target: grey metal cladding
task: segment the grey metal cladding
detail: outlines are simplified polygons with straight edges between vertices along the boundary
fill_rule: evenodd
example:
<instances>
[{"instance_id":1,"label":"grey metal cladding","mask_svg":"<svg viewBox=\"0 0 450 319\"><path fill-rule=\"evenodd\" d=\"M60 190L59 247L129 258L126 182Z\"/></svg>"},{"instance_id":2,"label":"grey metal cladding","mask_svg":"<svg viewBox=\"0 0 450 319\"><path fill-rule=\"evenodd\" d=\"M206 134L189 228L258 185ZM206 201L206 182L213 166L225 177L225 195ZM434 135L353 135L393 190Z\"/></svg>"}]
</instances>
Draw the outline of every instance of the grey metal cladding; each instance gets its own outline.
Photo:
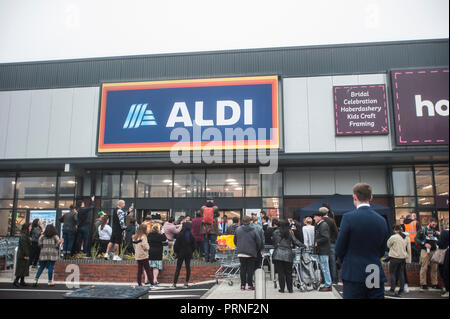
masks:
<instances>
[{"instance_id":1,"label":"grey metal cladding","mask_svg":"<svg viewBox=\"0 0 450 319\"><path fill-rule=\"evenodd\" d=\"M346 74L383 73L393 68L437 66L448 65L449 54L448 39L429 40L319 46L240 50L159 55L151 55L85 59L24 63L0 64L0 91L14 90L96 86L103 82L151 80L184 79L232 76L243 76L275 74L285 77L295 77Z\"/></svg>"}]
</instances>

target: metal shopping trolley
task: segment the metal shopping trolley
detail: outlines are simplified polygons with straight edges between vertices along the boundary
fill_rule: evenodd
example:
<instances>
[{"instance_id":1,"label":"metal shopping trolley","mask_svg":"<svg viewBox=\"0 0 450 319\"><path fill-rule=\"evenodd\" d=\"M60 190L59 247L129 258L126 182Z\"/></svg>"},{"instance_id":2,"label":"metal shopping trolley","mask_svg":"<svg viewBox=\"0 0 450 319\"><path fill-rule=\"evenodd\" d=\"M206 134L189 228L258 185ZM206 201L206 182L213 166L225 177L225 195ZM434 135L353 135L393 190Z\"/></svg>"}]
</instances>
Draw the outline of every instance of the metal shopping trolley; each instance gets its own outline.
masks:
<instances>
[{"instance_id":1,"label":"metal shopping trolley","mask_svg":"<svg viewBox=\"0 0 450 319\"><path fill-rule=\"evenodd\" d=\"M225 246L214 245L216 249L216 257L219 262L219 267L215 273L216 283L218 283L219 278L228 280L228 283L231 287L233 284L233 279L239 278L240 272L239 273L240 267L240 263L236 250L228 246L224 247Z\"/></svg>"},{"instance_id":2,"label":"metal shopping trolley","mask_svg":"<svg viewBox=\"0 0 450 319\"><path fill-rule=\"evenodd\" d=\"M313 253L313 249L309 248L302 247L293 249L295 254L293 267L295 275L294 281L294 285L301 291L317 290L320 286L321 280L320 268L316 257Z\"/></svg>"}]
</instances>

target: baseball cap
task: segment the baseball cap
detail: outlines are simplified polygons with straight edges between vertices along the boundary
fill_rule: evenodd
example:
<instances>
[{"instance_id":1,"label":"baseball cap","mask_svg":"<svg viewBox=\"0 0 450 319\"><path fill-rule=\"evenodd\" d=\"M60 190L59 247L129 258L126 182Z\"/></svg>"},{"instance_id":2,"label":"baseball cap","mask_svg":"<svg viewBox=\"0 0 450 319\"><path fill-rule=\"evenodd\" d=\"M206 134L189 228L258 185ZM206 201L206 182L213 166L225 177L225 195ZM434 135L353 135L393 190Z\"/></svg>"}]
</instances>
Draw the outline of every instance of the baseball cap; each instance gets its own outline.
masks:
<instances>
[{"instance_id":1,"label":"baseball cap","mask_svg":"<svg viewBox=\"0 0 450 319\"><path fill-rule=\"evenodd\" d=\"M98 216L106 215L107 214L102 211L100 211L99 213L98 211Z\"/></svg>"}]
</instances>

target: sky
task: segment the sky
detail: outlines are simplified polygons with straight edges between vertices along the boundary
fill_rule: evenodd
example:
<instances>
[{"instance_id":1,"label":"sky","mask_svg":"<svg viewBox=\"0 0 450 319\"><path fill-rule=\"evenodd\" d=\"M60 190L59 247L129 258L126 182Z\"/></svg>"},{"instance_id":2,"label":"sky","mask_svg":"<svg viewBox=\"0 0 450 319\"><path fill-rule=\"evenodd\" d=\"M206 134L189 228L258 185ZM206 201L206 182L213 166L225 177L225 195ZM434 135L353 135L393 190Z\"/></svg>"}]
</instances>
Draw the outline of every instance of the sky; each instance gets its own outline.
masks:
<instances>
[{"instance_id":1,"label":"sky","mask_svg":"<svg viewBox=\"0 0 450 319\"><path fill-rule=\"evenodd\" d=\"M133 55L196 52L226 50L375 42L449 38L449 0L316 0L312 1L296 0L95 0L0 0L0 63L7 63Z\"/></svg>"}]
</instances>

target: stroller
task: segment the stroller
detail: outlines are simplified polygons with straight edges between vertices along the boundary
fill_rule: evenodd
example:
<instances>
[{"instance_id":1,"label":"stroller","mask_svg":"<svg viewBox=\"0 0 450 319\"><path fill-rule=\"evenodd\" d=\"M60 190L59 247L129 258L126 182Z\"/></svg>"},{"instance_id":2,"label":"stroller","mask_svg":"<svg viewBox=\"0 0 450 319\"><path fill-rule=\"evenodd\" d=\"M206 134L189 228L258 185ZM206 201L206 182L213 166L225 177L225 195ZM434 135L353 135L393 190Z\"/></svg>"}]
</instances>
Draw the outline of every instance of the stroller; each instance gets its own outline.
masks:
<instances>
[{"instance_id":1,"label":"stroller","mask_svg":"<svg viewBox=\"0 0 450 319\"><path fill-rule=\"evenodd\" d=\"M303 292L312 290L316 290L320 287L321 281L321 275L320 268L318 262L316 258L313 254L313 249L304 247L293 249L295 256L293 265L295 274L294 285Z\"/></svg>"}]
</instances>

